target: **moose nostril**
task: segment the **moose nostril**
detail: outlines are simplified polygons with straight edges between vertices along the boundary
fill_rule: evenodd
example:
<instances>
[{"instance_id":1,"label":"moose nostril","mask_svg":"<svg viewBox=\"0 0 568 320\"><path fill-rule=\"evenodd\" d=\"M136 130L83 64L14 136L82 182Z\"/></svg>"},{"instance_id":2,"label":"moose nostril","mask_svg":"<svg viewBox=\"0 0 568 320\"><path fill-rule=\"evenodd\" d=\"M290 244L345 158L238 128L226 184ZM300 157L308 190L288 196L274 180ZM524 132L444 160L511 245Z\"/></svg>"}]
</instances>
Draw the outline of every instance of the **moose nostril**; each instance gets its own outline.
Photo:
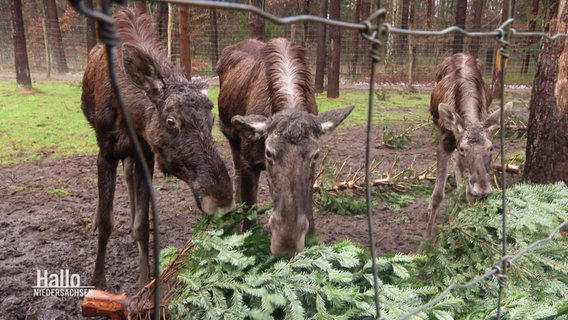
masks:
<instances>
[{"instance_id":1,"label":"moose nostril","mask_svg":"<svg viewBox=\"0 0 568 320\"><path fill-rule=\"evenodd\" d=\"M471 194L476 197L480 198L489 196L492 192L492 188L490 184L483 185L479 184L470 184L470 186Z\"/></svg>"}]
</instances>

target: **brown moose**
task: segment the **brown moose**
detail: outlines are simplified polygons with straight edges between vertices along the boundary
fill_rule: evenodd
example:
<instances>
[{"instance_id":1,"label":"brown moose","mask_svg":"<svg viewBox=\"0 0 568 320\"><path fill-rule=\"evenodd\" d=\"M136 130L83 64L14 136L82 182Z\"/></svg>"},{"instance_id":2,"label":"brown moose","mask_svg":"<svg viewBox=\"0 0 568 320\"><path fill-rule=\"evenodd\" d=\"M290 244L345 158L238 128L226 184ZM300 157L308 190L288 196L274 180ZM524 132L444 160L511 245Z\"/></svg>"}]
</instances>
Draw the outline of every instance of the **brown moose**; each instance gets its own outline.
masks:
<instances>
[{"instance_id":1,"label":"brown moose","mask_svg":"<svg viewBox=\"0 0 568 320\"><path fill-rule=\"evenodd\" d=\"M118 83L130 120L142 147L149 168L153 173L154 161L165 174L176 176L190 186L197 204L201 210L208 214L218 211L228 211L234 207L232 183L226 167L214 145L211 133L214 117L211 111L213 104L203 92L208 86L203 83L193 83L187 80L179 67L174 66L165 55L156 36L151 17L128 8L121 8L113 16L122 42L114 54ZM125 126L116 98L111 86L107 64L106 49L102 46L97 46L91 51L83 79L82 108L84 114L95 131L99 150L97 162L98 176L98 202L95 225L98 230L98 250L92 282L98 289L106 287L105 266L105 256L108 239L113 229L112 214L118 162L123 159L131 209L133 238L137 241L140 269L138 283L140 288L150 280L148 252L149 242L149 193Z\"/></svg>"},{"instance_id":2,"label":"brown moose","mask_svg":"<svg viewBox=\"0 0 568 320\"><path fill-rule=\"evenodd\" d=\"M433 226L443 198L449 166L450 159L456 148L455 161L455 167L456 181L459 185L463 179L467 179L466 192L466 199L471 202L487 196L492 192L491 168L493 145L490 138L491 134L499 125L500 111L498 110L488 116L488 109L492 100L491 91L482 78L483 63L471 55L464 53L458 53L446 58L437 66L436 83L431 95L430 111L433 121L439 130L439 145L437 149L437 171L435 184L428 210L428 223L426 236L430 239ZM504 112L508 112L513 106L509 102L504 108Z\"/></svg>"},{"instance_id":3,"label":"brown moose","mask_svg":"<svg viewBox=\"0 0 568 320\"><path fill-rule=\"evenodd\" d=\"M289 255L303 251L306 234L315 230L312 209L312 198L315 168L319 155L318 137L329 132L342 122L352 110L353 106L327 111L318 116L311 76L306 57L306 48L279 37L266 43L256 40L248 39L224 49L216 67L220 82L220 91L218 104L222 131L230 143L235 168L236 201L251 205L256 204L259 175L262 170L267 170L270 190L274 208L268 224L271 231L271 253L279 255ZM248 228L245 222L242 228Z\"/></svg>"}]
</instances>

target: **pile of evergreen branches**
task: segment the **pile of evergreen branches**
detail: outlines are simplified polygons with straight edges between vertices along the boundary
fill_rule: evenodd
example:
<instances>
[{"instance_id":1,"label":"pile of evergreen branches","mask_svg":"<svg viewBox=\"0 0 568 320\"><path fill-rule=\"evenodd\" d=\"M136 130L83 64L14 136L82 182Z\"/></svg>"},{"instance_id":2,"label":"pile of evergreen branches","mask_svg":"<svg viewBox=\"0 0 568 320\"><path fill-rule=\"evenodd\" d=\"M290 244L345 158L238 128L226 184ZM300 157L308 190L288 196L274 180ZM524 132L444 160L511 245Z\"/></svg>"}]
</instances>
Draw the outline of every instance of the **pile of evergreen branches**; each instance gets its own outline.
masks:
<instances>
[{"instance_id":1,"label":"pile of evergreen branches","mask_svg":"<svg viewBox=\"0 0 568 320\"><path fill-rule=\"evenodd\" d=\"M310 244L305 251L291 258L271 256L269 249L269 236L258 224L253 231L240 234L234 233L235 223L244 217L233 216L234 222L227 222L227 217L215 221L207 220L197 227L192 242L192 247L176 277L178 284L168 309L170 319L374 319L376 313L370 257L367 250L346 240L332 244ZM391 254L377 259L378 268L381 316L386 319L396 319L435 297L450 284L464 284L487 272L501 259L501 199L498 193L481 203L469 205L457 200L463 198L463 189L459 189L455 197L449 200L447 221L438 227L436 244L424 242L418 255ZM503 307L506 319L565 319L568 312L568 242L565 230L552 241L537 247L507 268ZM514 255L537 240L547 238L556 227L568 219L568 189L563 183L552 185L516 185L507 190L507 225L508 255ZM412 319L493 319L497 305L498 280L494 277L467 290L456 291L434 307L413 317ZM161 252L165 264L177 255L178 249L168 247Z\"/></svg>"},{"instance_id":2,"label":"pile of evergreen branches","mask_svg":"<svg viewBox=\"0 0 568 320\"><path fill-rule=\"evenodd\" d=\"M254 231L237 234L233 232L235 225L231 222L223 221L223 226L209 220L199 225L193 237L191 253L187 254L184 267L179 270L176 277L177 283L174 295L168 309L169 319L374 319L376 312L370 255L365 249L347 240L332 244L311 244L301 253L291 258L271 256L269 246L269 235L257 225ZM424 297L433 296L437 290L433 287L421 287L413 284L419 268L425 262L423 257L393 254L377 259L380 282L381 315L389 319L395 319L421 305ZM416 319L448 319L454 299L447 299L445 303L427 312L420 313ZM179 250L170 246L162 251L162 259L164 266L175 258Z\"/></svg>"},{"instance_id":3,"label":"pile of evergreen branches","mask_svg":"<svg viewBox=\"0 0 568 320\"><path fill-rule=\"evenodd\" d=\"M484 274L493 267L498 267L502 257L502 201L500 193L496 192L485 202L474 204L467 204L457 199L464 199L464 189L462 185L453 197L448 201L446 221L437 228L437 240L435 244L423 242L420 253L426 256L428 261L423 270L423 284L437 287L441 290L453 284L465 284ZM563 232L556 234L553 241L546 242L529 251L514 263L506 267L503 311L506 319L566 319L568 314L568 243L566 227ZM564 183L544 185L518 184L506 189L506 214L507 256L513 257L536 241L548 238L557 227L568 220L568 189ZM493 277L488 281L483 281L470 289L457 291L454 295L463 299L464 305L454 317L461 319L494 319L497 309L499 284L497 277Z\"/></svg>"}]
</instances>

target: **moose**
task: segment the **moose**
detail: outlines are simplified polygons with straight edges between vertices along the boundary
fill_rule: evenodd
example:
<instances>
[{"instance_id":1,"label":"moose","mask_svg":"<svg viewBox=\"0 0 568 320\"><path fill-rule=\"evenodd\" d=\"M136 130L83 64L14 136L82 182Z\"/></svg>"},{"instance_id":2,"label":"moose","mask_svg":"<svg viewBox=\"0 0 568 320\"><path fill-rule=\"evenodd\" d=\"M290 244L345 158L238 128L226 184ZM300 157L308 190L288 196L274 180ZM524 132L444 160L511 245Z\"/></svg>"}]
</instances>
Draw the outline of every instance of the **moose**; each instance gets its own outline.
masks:
<instances>
[{"instance_id":1,"label":"moose","mask_svg":"<svg viewBox=\"0 0 568 320\"><path fill-rule=\"evenodd\" d=\"M215 147L211 132L214 120L211 101L204 92L207 88L207 83L191 83L183 74L181 68L176 66L167 58L156 34L151 17L130 8L120 8L113 15L122 44L113 53L118 83L132 127L140 142L144 157L152 176L155 162L165 174L175 176L189 185L199 209L207 214L230 211L234 206L232 183L226 166ZM150 279L148 251L149 247L149 191L143 176L143 168L136 155L110 82L106 51L102 45L92 48L83 78L81 110L94 130L99 149L97 161L98 185L98 202L96 213L95 227L98 231L98 247L92 283L97 288L106 288L105 259L107 244L113 228L112 214L118 162L122 160L127 183L131 214L131 232L138 246L139 268L138 286L143 287Z\"/></svg>"},{"instance_id":2,"label":"moose","mask_svg":"<svg viewBox=\"0 0 568 320\"><path fill-rule=\"evenodd\" d=\"M491 90L482 78L483 64L480 60L467 53L458 53L444 59L437 67L437 71L435 76L436 84L431 94L430 111L434 123L439 131L439 143L437 150L436 180L428 209L428 222L426 236L430 238L437 214L444 197L444 193L449 166L449 162L455 150L455 172L457 185L461 184L463 179L467 179L466 192L466 198L470 203L489 195L492 191L491 167L493 146L491 139L491 134L499 125L500 113L499 109L488 115L488 109L492 100ZM506 114L512 107L512 103L507 103L503 110Z\"/></svg>"},{"instance_id":3,"label":"moose","mask_svg":"<svg viewBox=\"0 0 568 320\"><path fill-rule=\"evenodd\" d=\"M271 232L271 252L276 255L291 255L303 251L307 234L315 231L312 207L313 184L315 177L315 169L319 155L319 137L333 130L350 114L354 107L350 106L325 112L318 115L310 71L307 61L305 48L283 38L277 38L265 43L251 38L225 48L216 66L220 84L218 103L221 130L228 140L231 148L235 171L236 201L251 206L257 203L258 180L262 170L267 170L271 197L275 207L267 225ZM250 221L244 221L242 228L250 228Z\"/></svg>"}]
</instances>

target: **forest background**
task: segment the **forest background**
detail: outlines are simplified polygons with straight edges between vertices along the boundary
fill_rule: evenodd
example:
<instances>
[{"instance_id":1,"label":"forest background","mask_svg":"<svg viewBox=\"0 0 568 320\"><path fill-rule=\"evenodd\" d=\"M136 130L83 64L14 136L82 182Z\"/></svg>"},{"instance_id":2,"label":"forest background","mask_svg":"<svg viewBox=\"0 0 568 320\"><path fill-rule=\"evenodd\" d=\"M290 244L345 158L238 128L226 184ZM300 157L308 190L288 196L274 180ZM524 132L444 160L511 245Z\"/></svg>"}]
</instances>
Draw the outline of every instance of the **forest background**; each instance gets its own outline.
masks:
<instances>
[{"instance_id":1,"label":"forest background","mask_svg":"<svg viewBox=\"0 0 568 320\"><path fill-rule=\"evenodd\" d=\"M370 61L370 43L362 38L358 30L340 29L310 22L283 26L259 19L253 14L241 11L188 7L157 2L129 1L130 5L137 6L153 16L164 44L172 60L186 67L188 75L209 78L215 77L214 66L223 48L253 35L265 40L277 37L286 37L308 48L311 65L316 76L316 89L321 92L328 83L340 82L341 87L368 82ZM27 0L21 2L25 37L25 48L28 56L30 73L43 77L80 75L85 68L89 50L96 44L94 23L76 12L67 1L45 0ZM445 57L455 52L468 51L485 62L486 78L491 79L498 52L498 44L492 36L478 37L465 37L459 33L442 36L415 37L391 33L385 45L381 46L377 83L413 85L433 83L434 67ZM452 26L460 26L469 31L492 31L497 29L509 14L508 1L484 0L388 0L379 4L388 11L385 21L397 28L423 30L439 30ZM317 15L350 22L364 21L375 10L376 2L368 0L251 0L242 2L260 7L266 11L281 17L302 14ZM532 85L540 44L540 38L516 38L512 37L507 70L507 84ZM514 28L523 31L543 30L547 0L515 0L513 6ZM6 13L0 16L0 75L14 75L14 47L12 37L15 27L13 19ZM0 0L2 12L10 12L12 0ZM336 71L330 65L335 57L339 57L339 67ZM330 37L339 37L332 47ZM93 0L86 0L85 5L92 5ZM339 79L327 79L323 74ZM321 82L318 89L318 76Z\"/></svg>"}]
</instances>

